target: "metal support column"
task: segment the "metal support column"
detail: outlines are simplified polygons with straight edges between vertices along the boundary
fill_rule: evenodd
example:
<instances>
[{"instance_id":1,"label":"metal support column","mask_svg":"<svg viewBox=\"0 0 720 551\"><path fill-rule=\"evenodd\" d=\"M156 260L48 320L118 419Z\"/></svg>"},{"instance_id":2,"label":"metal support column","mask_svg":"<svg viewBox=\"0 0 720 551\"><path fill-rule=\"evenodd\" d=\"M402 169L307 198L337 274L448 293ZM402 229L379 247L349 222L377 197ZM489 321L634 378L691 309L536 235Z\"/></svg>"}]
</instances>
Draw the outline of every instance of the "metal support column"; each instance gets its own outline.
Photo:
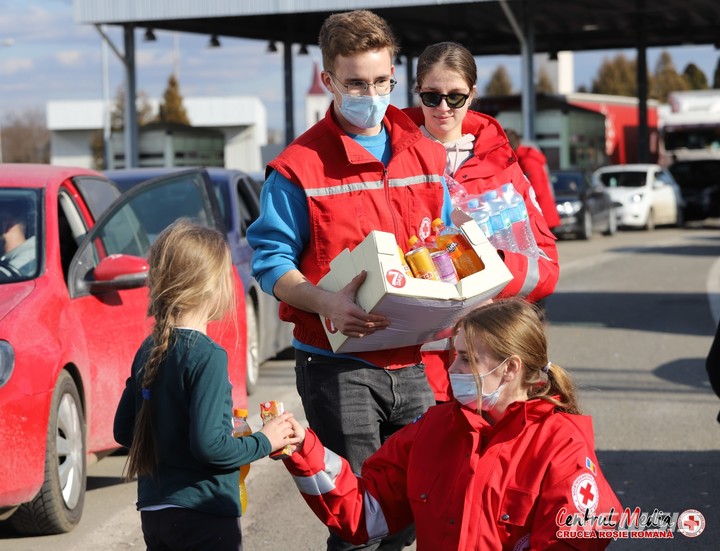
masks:
<instances>
[{"instance_id":1,"label":"metal support column","mask_svg":"<svg viewBox=\"0 0 720 551\"><path fill-rule=\"evenodd\" d=\"M139 166L138 141L138 132L136 98L137 94L136 89L135 52L134 25L124 25L124 55L125 77L125 98L124 127L125 155L125 168L134 168Z\"/></svg>"},{"instance_id":2,"label":"metal support column","mask_svg":"<svg viewBox=\"0 0 720 551\"><path fill-rule=\"evenodd\" d=\"M638 26L637 68L638 98L638 162L643 163L648 163L650 158L649 145L649 136L647 107L648 89L647 66L647 40L644 21L645 0L637 0Z\"/></svg>"},{"instance_id":3,"label":"metal support column","mask_svg":"<svg viewBox=\"0 0 720 551\"><path fill-rule=\"evenodd\" d=\"M415 80L415 76L413 68L413 57L409 55L406 55L406 66L407 98L407 106L410 107L414 105L414 96Z\"/></svg>"},{"instance_id":4,"label":"metal support column","mask_svg":"<svg viewBox=\"0 0 720 551\"><path fill-rule=\"evenodd\" d=\"M285 106L285 141L286 145L290 144L295 138L294 121L293 77L292 54L292 43L289 41L283 41L284 59L284 84Z\"/></svg>"}]
</instances>

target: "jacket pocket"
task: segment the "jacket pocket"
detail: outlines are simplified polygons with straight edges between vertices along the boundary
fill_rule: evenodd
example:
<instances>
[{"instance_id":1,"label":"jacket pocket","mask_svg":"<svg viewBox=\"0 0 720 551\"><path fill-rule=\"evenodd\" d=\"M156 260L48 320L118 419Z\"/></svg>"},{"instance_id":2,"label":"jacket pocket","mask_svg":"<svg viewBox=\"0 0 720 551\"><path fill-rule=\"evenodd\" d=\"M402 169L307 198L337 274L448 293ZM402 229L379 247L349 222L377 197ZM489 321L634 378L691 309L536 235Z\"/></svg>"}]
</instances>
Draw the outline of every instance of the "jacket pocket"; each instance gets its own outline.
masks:
<instances>
[{"instance_id":1,"label":"jacket pocket","mask_svg":"<svg viewBox=\"0 0 720 551\"><path fill-rule=\"evenodd\" d=\"M498 514L497 522L501 525L507 525L506 528L509 532L514 527L526 526L536 503L538 494L519 489L511 488L506 489Z\"/></svg>"}]
</instances>

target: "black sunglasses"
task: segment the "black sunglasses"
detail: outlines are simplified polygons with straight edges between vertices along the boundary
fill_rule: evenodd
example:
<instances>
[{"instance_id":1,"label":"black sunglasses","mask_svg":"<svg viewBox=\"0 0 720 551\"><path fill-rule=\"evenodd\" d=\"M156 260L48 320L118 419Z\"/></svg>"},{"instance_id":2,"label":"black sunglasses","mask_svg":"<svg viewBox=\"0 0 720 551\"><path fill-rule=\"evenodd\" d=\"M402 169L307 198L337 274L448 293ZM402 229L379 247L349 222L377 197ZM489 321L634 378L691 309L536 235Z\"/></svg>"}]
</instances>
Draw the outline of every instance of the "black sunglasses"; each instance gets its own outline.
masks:
<instances>
[{"instance_id":1,"label":"black sunglasses","mask_svg":"<svg viewBox=\"0 0 720 551\"><path fill-rule=\"evenodd\" d=\"M442 94L435 92L420 92L419 95L423 104L428 107L434 108L438 106L444 98L449 108L455 109L462 108L469 97L469 94L456 93Z\"/></svg>"}]
</instances>

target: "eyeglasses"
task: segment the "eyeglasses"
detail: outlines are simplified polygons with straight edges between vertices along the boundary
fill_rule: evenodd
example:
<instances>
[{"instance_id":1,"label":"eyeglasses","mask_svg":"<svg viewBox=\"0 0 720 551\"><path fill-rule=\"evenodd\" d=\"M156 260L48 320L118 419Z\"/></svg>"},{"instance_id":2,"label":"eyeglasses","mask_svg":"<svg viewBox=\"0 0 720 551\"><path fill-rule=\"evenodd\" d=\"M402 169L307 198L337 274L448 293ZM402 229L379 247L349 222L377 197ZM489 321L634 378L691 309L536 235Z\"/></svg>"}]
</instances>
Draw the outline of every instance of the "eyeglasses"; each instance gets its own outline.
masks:
<instances>
[{"instance_id":1,"label":"eyeglasses","mask_svg":"<svg viewBox=\"0 0 720 551\"><path fill-rule=\"evenodd\" d=\"M462 108L465 104L469 97L469 94L454 93L446 94L442 94L435 92L420 92L419 95L423 104L428 107L434 108L439 106L442 100L445 99L446 103L449 108L456 109Z\"/></svg>"},{"instance_id":2,"label":"eyeglasses","mask_svg":"<svg viewBox=\"0 0 720 551\"><path fill-rule=\"evenodd\" d=\"M337 82L346 89L348 94L352 96L363 96L371 85L375 90L378 95L383 96L389 94L394 88L397 82L394 78L386 78L380 79L373 83L368 83L361 80L356 80L345 83L340 82L335 76L334 74L328 71L328 74Z\"/></svg>"}]
</instances>

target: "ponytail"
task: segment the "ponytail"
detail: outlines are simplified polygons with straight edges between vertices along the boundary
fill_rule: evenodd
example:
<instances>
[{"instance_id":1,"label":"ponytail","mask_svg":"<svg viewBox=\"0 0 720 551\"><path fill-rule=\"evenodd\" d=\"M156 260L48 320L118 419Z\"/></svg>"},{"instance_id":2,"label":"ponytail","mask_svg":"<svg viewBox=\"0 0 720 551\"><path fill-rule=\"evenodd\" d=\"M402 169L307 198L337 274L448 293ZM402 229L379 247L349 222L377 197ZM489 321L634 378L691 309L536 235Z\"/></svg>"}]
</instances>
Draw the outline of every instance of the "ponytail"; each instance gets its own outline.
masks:
<instances>
[{"instance_id":1,"label":"ponytail","mask_svg":"<svg viewBox=\"0 0 720 551\"><path fill-rule=\"evenodd\" d=\"M574 386L570 374L560 366L549 361L546 365L547 382L534 385L528 393L528 398L536 398L543 399L555 405L557 410L571 414L581 414L576 395ZM560 395L559 401L555 396ZM539 371L545 371L544 368Z\"/></svg>"}]
</instances>

